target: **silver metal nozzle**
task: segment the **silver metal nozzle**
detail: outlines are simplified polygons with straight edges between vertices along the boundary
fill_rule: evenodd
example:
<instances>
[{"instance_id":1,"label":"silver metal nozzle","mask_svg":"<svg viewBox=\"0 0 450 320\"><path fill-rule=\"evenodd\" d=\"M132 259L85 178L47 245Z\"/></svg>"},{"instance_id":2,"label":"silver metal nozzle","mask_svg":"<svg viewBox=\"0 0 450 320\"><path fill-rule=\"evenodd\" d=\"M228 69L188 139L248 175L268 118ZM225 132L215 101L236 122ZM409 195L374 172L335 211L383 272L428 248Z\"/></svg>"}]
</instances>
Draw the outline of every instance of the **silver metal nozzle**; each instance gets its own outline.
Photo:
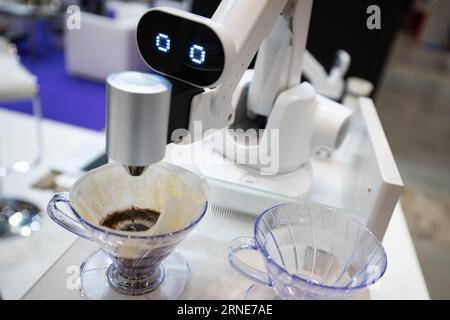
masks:
<instances>
[{"instance_id":1,"label":"silver metal nozzle","mask_svg":"<svg viewBox=\"0 0 450 320\"><path fill-rule=\"evenodd\" d=\"M123 165L124 169L126 170L129 175L134 176L139 176L143 174L148 167L149 166L131 166Z\"/></svg>"},{"instance_id":2,"label":"silver metal nozzle","mask_svg":"<svg viewBox=\"0 0 450 320\"><path fill-rule=\"evenodd\" d=\"M162 160L165 155L170 108L172 84L161 76L137 72L121 72L109 75L106 82L107 92L107 154L109 158L123 165L131 175L141 175L147 166Z\"/></svg>"}]
</instances>

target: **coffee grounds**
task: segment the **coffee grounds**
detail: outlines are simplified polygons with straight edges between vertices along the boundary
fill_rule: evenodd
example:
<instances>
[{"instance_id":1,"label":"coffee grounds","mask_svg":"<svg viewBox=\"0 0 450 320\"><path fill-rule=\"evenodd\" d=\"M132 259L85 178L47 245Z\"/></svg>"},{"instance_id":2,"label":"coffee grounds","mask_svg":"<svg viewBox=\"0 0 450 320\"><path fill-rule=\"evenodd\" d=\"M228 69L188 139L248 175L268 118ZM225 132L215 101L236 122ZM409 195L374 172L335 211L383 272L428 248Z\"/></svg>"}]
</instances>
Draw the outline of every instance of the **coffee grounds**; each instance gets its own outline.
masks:
<instances>
[{"instance_id":1,"label":"coffee grounds","mask_svg":"<svg viewBox=\"0 0 450 320\"><path fill-rule=\"evenodd\" d=\"M114 212L106 216L100 221L100 225L104 226L117 231L138 232L145 231L149 229L155 225L161 213L150 209L143 209L134 207L129 209Z\"/></svg>"}]
</instances>

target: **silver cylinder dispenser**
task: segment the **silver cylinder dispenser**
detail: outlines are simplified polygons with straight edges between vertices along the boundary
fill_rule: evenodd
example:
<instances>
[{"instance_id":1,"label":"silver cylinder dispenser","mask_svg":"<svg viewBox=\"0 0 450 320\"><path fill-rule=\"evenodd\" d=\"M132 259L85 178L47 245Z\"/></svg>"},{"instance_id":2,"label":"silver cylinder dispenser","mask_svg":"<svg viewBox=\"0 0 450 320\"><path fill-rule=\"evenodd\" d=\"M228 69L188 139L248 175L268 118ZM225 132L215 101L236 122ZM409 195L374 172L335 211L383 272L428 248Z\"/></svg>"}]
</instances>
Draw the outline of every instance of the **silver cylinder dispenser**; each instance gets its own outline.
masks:
<instances>
[{"instance_id":1,"label":"silver cylinder dispenser","mask_svg":"<svg viewBox=\"0 0 450 320\"><path fill-rule=\"evenodd\" d=\"M171 93L172 86L169 81L158 75L136 72L119 72L107 77L107 117L106 121L107 135L107 154L109 158L123 165L130 175L137 176L142 174L149 165L160 161L164 158L167 140Z\"/></svg>"}]
</instances>

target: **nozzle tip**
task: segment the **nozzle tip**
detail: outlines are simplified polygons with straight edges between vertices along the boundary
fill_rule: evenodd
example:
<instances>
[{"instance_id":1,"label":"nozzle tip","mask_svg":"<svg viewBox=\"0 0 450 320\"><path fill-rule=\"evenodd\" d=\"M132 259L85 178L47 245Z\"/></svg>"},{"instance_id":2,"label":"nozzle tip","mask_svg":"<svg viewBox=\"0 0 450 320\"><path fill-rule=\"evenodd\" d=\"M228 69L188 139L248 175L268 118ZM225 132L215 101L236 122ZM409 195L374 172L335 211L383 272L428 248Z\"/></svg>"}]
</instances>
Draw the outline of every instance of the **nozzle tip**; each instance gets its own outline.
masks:
<instances>
[{"instance_id":1,"label":"nozzle tip","mask_svg":"<svg viewBox=\"0 0 450 320\"><path fill-rule=\"evenodd\" d=\"M124 165L124 169L126 170L129 175L134 176L139 176L143 174L148 167L149 166L134 166Z\"/></svg>"}]
</instances>

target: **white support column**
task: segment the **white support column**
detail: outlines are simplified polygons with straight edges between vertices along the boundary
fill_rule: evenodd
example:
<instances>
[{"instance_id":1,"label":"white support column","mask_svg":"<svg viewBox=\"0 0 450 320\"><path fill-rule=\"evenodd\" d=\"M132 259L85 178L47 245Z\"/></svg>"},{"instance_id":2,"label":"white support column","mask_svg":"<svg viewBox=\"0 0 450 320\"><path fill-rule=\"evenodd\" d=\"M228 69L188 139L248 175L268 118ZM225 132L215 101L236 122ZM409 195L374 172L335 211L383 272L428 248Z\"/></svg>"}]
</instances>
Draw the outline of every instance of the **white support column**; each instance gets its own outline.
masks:
<instances>
[{"instance_id":1,"label":"white support column","mask_svg":"<svg viewBox=\"0 0 450 320\"><path fill-rule=\"evenodd\" d=\"M303 69L303 59L306 48L307 39L309 31L309 26L312 8L313 4L313 0L297 0L296 6L293 18L293 47L289 69L288 86L290 88L300 83L301 76Z\"/></svg>"},{"instance_id":2,"label":"white support column","mask_svg":"<svg viewBox=\"0 0 450 320\"><path fill-rule=\"evenodd\" d=\"M237 56L232 73L227 78L225 82L216 88L212 108L212 112L217 115L225 106L231 104L231 97L239 82L266 36L268 35L288 0L223 0L213 16L211 20L221 23L233 37L235 44Z\"/></svg>"}]
</instances>

